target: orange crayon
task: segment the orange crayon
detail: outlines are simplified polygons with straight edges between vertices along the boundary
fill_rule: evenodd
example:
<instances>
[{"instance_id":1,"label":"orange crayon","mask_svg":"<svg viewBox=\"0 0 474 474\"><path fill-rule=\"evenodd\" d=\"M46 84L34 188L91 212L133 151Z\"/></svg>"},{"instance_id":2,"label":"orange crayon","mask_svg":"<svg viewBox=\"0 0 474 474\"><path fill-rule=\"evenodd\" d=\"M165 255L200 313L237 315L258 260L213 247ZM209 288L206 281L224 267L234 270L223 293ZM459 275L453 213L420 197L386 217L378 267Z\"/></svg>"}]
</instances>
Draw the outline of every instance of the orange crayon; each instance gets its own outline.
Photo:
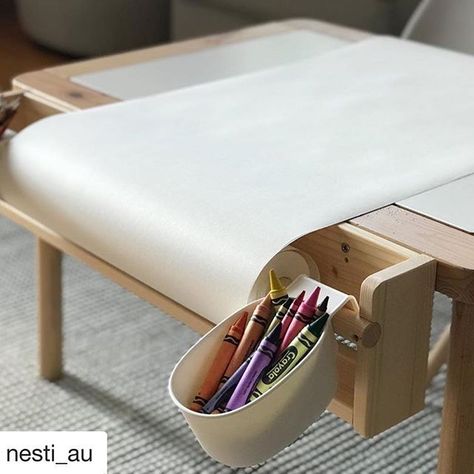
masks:
<instances>
[{"instance_id":1,"label":"orange crayon","mask_svg":"<svg viewBox=\"0 0 474 474\"><path fill-rule=\"evenodd\" d=\"M270 295L269 293L262 302L257 305L246 327L239 345L233 355L221 380L221 385L227 381L230 376L234 373L255 348L260 341L269 320L273 313L273 306Z\"/></svg>"},{"instance_id":2,"label":"orange crayon","mask_svg":"<svg viewBox=\"0 0 474 474\"><path fill-rule=\"evenodd\" d=\"M219 383L243 336L247 320L248 314L246 311L231 327L225 336L212 364L211 365L198 392L189 408L194 411L199 411L215 393L219 385Z\"/></svg>"}]
</instances>

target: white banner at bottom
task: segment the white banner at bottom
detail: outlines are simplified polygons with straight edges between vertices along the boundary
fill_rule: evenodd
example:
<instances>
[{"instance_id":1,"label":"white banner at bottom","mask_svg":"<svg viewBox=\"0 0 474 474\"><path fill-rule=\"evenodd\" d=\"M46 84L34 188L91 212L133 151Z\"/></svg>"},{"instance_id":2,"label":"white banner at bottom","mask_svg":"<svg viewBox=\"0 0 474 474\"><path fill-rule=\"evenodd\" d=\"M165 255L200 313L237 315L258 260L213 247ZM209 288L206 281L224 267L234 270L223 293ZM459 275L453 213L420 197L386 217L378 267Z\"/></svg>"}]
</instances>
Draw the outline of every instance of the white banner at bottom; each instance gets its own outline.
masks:
<instances>
[{"instance_id":1,"label":"white banner at bottom","mask_svg":"<svg viewBox=\"0 0 474 474\"><path fill-rule=\"evenodd\" d=\"M0 432L0 473L7 474L107 474L107 432L69 432Z\"/></svg>"}]
</instances>

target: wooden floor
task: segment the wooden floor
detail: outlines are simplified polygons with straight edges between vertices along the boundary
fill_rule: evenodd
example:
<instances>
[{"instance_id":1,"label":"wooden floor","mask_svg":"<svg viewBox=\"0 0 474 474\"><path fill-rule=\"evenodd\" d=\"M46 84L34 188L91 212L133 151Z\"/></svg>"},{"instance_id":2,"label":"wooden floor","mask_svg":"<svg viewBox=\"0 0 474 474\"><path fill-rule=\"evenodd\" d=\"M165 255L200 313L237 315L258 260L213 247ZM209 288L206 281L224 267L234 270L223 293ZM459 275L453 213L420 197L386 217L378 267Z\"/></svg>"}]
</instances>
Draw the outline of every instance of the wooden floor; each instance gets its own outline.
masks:
<instances>
[{"instance_id":1,"label":"wooden floor","mask_svg":"<svg viewBox=\"0 0 474 474\"><path fill-rule=\"evenodd\" d=\"M0 1L0 90L9 90L11 79L21 73L67 62L69 58L60 54L48 50L37 45L26 36L22 31L18 22L13 8L10 2L6 2Z\"/></svg>"}]
</instances>

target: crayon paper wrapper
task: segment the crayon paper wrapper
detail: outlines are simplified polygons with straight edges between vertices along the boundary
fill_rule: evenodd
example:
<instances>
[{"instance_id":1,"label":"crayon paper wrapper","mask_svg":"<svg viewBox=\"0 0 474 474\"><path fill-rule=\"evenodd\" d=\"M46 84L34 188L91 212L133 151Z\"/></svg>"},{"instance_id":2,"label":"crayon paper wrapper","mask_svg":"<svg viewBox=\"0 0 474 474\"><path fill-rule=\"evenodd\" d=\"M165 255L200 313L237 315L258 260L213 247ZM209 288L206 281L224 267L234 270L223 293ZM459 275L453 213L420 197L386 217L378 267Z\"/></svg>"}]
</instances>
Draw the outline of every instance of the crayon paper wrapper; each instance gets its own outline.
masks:
<instances>
[{"instance_id":1,"label":"crayon paper wrapper","mask_svg":"<svg viewBox=\"0 0 474 474\"><path fill-rule=\"evenodd\" d=\"M51 117L37 122L11 139L0 162L0 192L4 199L57 232L153 288L213 322L220 321L250 299L257 279L268 262L299 237L392 203L474 172L472 120L474 113L474 58L402 40L377 37L288 65L139 99Z\"/></svg>"}]
</instances>

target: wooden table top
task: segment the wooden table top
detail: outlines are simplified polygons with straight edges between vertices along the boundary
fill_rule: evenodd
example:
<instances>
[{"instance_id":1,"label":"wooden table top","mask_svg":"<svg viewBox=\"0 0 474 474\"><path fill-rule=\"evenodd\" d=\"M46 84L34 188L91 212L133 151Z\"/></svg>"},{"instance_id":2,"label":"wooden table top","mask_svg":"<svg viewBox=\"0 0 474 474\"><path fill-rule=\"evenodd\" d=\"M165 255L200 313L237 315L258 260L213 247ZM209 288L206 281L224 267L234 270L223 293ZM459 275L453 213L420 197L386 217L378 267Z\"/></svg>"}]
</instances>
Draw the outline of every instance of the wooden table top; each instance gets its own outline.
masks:
<instances>
[{"instance_id":1,"label":"wooden table top","mask_svg":"<svg viewBox=\"0 0 474 474\"><path fill-rule=\"evenodd\" d=\"M39 119L52 114L90 108L96 106L117 102L118 99L79 85L70 80L71 76L152 60L163 57L187 53L224 44L295 30L310 30L351 41L359 41L372 35L365 32L312 20L289 20L284 22L270 23L232 32L144 49L45 69L20 75L13 80L14 88L25 92L25 103L14 125L17 130ZM383 237L417 251L432 256L438 260L438 268L437 289L448 296L467 303L474 303L474 236L468 233L400 208L394 204L351 220L352 224L363 228Z\"/></svg>"}]
</instances>

